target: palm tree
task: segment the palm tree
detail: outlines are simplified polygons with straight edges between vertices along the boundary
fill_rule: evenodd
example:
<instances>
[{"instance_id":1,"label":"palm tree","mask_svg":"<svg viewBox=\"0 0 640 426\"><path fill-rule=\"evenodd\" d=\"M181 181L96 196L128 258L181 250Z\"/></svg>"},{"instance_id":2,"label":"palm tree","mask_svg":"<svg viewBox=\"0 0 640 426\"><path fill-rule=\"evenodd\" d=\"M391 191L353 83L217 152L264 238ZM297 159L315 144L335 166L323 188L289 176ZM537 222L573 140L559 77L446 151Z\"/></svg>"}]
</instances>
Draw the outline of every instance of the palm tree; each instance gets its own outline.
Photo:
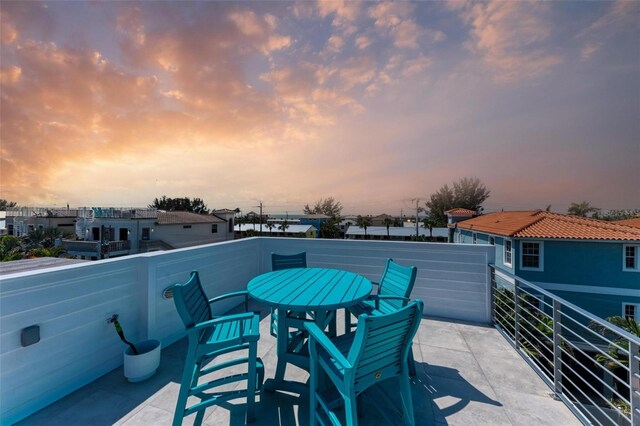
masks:
<instances>
[{"instance_id":1,"label":"palm tree","mask_svg":"<svg viewBox=\"0 0 640 426\"><path fill-rule=\"evenodd\" d=\"M275 225L271 222L268 222L267 221L266 226L269 231L270 236L271 234L271 233Z\"/></svg>"},{"instance_id":2,"label":"palm tree","mask_svg":"<svg viewBox=\"0 0 640 426\"><path fill-rule=\"evenodd\" d=\"M432 241L432 231L434 224L434 223L431 219L427 218L426 218L422 220L422 227L429 230L429 240Z\"/></svg>"},{"instance_id":3,"label":"palm tree","mask_svg":"<svg viewBox=\"0 0 640 426\"><path fill-rule=\"evenodd\" d=\"M629 356L618 352L618 347L628 351L629 349L629 341L624 338L612 339L612 344L609 345L608 355L598 354L595 360L611 370L619 369L621 364L628 367L629 363ZM632 334L640 337L640 324L630 317L614 316L606 317L606 321ZM603 334L611 334L609 328L591 323L590 328L598 330Z\"/></svg>"},{"instance_id":4,"label":"palm tree","mask_svg":"<svg viewBox=\"0 0 640 426\"><path fill-rule=\"evenodd\" d=\"M372 225L372 220L370 216L364 216L358 215L356 221L356 225L364 229L364 236L366 240L367 238L367 228Z\"/></svg>"},{"instance_id":5,"label":"palm tree","mask_svg":"<svg viewBox=\"0 0 640 426\"><path fill-rule=\"evenodd\" d=\"M289 228L289 225L287 220L285 220L279 225L278 230L279 228L282 232L284 237L284 234L287 228Z\"/></svg>"},{"instance_id":6,"label":"palm tree","mask_svg":"<svg viewBox=\"0 0 640 426\"><path fill-rule=\"evenodd\" d=\"M600 209L596 207L590 205L590 203L586 201L583 201L579 203L571 203L571 204L567 212L568 214L581 217L587 217L587 215L591 213L593 214L597 213Z\"/></svg>"},{"instance_id":7,"label":"palm tree","mask_svg":"<svg viewBox=\"0 0 640 426\"><path fill-rule=\"evenodd\" d=\"M391 218L387 217L383 219L383 223L386 227L387 233L387 239L390 239L390 230L389 232L390 227L394 222Z\"/></svg>"}]
</instances>

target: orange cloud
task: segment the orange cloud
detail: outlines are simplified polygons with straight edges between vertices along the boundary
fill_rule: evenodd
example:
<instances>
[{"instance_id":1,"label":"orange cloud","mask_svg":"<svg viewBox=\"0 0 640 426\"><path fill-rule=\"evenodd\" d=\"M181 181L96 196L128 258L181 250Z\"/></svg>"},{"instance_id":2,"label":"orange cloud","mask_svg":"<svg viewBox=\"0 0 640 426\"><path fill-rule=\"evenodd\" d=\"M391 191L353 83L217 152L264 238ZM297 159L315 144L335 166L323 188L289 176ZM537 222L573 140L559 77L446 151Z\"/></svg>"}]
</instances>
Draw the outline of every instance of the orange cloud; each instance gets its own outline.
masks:
<instances>
[{"instance_id":1,"label":"orange cloud","mask_svg":"<svg viewBox=\"0 0 640 426\"><path fill-rule=\"evenodd\" d=\"M466 23L471 26L472 43L471 48L480 54L483 60L493 72L495 80L508 81L538 77L547 73L555 66L563 62L563 58L558 54L549 52L543 42L549 38L552 30L549 17L550 4L538 2L506 2L494 0L486 3L457 2L453 1L448 3L450 8L458 11Z\"/></svg>"}]
</instances>

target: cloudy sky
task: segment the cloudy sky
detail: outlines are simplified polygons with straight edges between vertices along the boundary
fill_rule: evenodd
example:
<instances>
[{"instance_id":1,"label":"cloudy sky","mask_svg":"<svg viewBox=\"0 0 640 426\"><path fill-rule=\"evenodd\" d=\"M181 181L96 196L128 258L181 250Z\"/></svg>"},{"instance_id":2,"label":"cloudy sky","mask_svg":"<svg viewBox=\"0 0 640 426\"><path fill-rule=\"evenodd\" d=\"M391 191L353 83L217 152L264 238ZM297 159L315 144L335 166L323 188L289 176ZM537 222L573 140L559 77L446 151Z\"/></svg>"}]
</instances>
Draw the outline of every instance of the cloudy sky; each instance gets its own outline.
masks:
<instances>
[{"instance_id":1,"label":"cloudy sky","mask_svg":"<svg viewBox=\"0 0 640 426\"><path fill-rule=\"evenodd\" d=\"M640 208L640 2L596 2L362 2L21 2L1 1L0 197L28 205L93 205L144 206L160 195L200 197L212 208L250 208L261 199L269 212L294 212L322 197L334 196L345 205L345 213L398 213L412 205L411 198L426 197L443 185L465 176L478 176L491 191L486 210L546 208L564 212L570 202L586 200L601 208Z\"/></svg>"}]
</instances>

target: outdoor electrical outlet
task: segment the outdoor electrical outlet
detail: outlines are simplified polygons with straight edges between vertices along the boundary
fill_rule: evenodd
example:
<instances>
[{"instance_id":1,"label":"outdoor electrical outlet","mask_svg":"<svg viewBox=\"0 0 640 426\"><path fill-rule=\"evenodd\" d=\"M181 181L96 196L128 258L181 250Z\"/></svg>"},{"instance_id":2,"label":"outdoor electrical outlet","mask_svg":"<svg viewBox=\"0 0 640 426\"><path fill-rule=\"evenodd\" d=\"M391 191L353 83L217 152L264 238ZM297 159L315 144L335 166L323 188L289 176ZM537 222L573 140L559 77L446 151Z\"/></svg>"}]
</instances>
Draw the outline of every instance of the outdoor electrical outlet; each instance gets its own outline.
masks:
<instances>
[{"instance_id":1,"label":"outdoor electrical outlet","mask_svg":"<svg viewBox=\"0 0 640 426\"><path fill-rule=\"evenodd\" d=\"M118 314L113 314L111 317L106 320L108 324L111 324L118 320L119 316Z\"/></svg>"}]
</instances>

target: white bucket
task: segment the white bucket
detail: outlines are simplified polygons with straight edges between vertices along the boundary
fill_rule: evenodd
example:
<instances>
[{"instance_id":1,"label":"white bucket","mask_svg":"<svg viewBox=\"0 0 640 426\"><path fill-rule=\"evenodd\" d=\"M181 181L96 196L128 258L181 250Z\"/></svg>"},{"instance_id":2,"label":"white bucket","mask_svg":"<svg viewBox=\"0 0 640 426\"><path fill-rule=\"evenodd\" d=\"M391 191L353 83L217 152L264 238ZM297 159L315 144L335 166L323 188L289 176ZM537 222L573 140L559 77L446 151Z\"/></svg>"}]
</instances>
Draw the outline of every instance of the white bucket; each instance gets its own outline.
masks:
<instances>
[{"instance_id":1,"label":"white bucket","mask_svg":"<svg viewBox=\"0 0 640 426\"><path fill-rule=\"evenodd\" d=\"M160 341L156 340L147 340L135 344L138 354L134 355L131 347L127 347L124 351L124 374L129 382L139 382L147 379L153 375L158 368L160 363L161 345Z\"/></svg>"}]
</instances>

